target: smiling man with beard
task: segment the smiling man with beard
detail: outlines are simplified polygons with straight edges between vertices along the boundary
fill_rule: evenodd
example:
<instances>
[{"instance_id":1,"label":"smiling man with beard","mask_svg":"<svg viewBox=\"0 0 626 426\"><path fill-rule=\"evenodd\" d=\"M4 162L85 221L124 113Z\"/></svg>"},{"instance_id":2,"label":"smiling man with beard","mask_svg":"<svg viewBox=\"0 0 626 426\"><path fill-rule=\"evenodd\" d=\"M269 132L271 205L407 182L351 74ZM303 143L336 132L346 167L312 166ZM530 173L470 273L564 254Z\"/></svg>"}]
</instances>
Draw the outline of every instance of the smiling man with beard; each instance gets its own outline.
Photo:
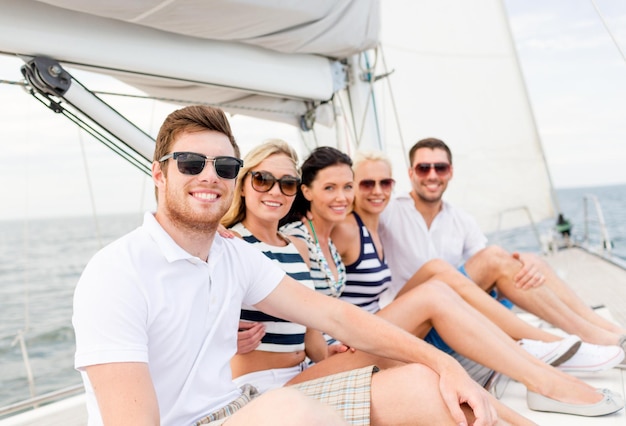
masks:
<instances>
[{"instance_id":1,"label":"smiling man with beard","mask_svg":"<svg viewBox=\"0 0 626 426\"><path fill-rule=\"evenodd\" d=\"M408 194L402 194L393 199L382 213L379 228L381 237L392 273L391 291L386 297L390 300L398 294L406 282L430 259L442 259L451 264L486 292L496 289L499 294L525 310L534 314L566 332L580 337L584 342L574 357L559 366L566 371L597 371L614 367L625 357L620 345L626 349L626 329L605 319L594 312L542 259L532 253L510 253L495 245L487 246L487 239L472 216L444 200L443 196L454 174L451 150L442 140L428 137L417 142L409 151L410 167L408 171L412 189ZM467 286L474 286L467 279L458 284L449 282L452 287L471 304L476 302L470 298ZM481 306L476 303L475 308L481 310Z\"/></svg>"},{"instance_id":2,"label":"smiling man with beard","mask_svg":"<svg viewBox=\"0 0 626 426\"><path fill-rule=\"evenodd\" d=\"M157 137L152 173L157 195L157 212L145 214L142 226L99 251L88 263L75 290L73 322L76 334L75 366L81 373L86 389L89 424L183 425L203 423L237 425L333 425L342 422L337 412L351 424L468 424L485 425L497 423L493 399L470 378L455 360L389 323L344 302L328 298L296 282L257 249L241 240L223 238L214 232L232 201L236 178L243 163L224 112L207 106L190 106L169 114ZM374 365L260 395L250 384L238 388L232 381L229 361L236 351L240 307L245 303L274 316L330 333L356 349L412 364L379 372ZM305 397L304 392L324 403Z\"/></svg>"}]
</instances>

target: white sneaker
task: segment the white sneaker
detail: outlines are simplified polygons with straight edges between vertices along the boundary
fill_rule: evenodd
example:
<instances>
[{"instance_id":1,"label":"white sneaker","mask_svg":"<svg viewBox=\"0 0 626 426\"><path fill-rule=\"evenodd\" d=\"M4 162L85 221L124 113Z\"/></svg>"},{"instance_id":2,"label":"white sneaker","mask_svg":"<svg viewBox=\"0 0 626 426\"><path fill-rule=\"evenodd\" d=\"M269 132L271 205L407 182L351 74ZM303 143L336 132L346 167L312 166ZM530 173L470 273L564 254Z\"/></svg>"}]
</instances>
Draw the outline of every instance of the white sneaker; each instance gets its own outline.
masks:
<instances>
[{"instance_id":1,"label":"white sneaker","mask_svg":"<svg viewBox=\"0 0 626 426\"><path fill-rule=\"evenodd\" d=\"M596 345L583 342L577 352L568 360L559 365L558 368L564 371L577 372L593 372L606 370L619 365L625 357L624 351L620 346Z\"/></svg>"},{"instance_id":2,"label":"white sneaker","mask_svg":"<svg viewBox=\"0 0 626 426\"><path fill-rule=\"evenodd\" d=\"M574 335L570 335L559 341L553 342L546 342L528 339L522 339L518 342L527 352L539 359L553 366L557 366L560 365L571 358L579 349L582 343L579 337Z\"/></svg>"}]
</instances>

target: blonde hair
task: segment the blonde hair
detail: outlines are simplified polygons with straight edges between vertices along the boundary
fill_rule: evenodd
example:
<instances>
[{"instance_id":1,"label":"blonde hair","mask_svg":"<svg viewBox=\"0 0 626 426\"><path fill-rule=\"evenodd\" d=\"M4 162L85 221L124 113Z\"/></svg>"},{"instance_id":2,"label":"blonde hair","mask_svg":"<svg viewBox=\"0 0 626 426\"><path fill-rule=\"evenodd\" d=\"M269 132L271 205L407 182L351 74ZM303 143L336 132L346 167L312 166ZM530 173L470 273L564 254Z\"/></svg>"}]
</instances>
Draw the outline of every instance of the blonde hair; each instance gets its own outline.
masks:
<instances>
[{"instance_id":1,"label":"blonde hair","mask_svg":"<svg viewBox=\"0 0 626 426\"><path fill-rule=\"evenodd\" d=\"M393 170L391 162L387 156L383 152L377 151L359 151L355 153L353 163L353 171L355 171L360 164L367 161L380 161L385 163L389 168L391 174L393 174Z\"/></svg>"},{"instance_id":2,"label":"blonde hair","mask_svg":"<svg viewBox=\"0 0 626 426\"><path fill-rule=\"evenodd\" d=\"M246 216L245 198L243 196L243 190L244 180L251 170L255 168L266 159L271 156L281 154L286 156L292 160L297 175L299 178L298 163L298 157L296 151L285 141L278 139L271 139L252 149L244 158L244 165L240 171L237 178L234 192L235 196L229 209L221 221L222 225L228 228L244 220Z\"/></svg>"}]
</instances>

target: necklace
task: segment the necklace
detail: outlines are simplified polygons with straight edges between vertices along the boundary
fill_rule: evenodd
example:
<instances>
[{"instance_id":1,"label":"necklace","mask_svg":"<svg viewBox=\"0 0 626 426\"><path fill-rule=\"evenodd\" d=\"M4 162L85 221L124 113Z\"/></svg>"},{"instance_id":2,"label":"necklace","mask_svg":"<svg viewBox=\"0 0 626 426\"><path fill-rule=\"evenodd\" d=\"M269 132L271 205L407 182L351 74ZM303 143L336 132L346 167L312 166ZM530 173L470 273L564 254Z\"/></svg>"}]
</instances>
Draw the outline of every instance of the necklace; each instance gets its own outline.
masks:
<instances>
[{"instance_id":1,"label":"necklace","mask_svg":"<svg viewBox=\"0 0 626 426\"><path fill-rule=\"evenodd\" d=\"M308 220L309 225L313 234L318 260L321 269L325 275L325 279L332 297L339 297L342 293L345 286L346 276L346 272L345 267L337 251L330 245L330 251L337 269L337 280L335 280L333 273L321 248L312 221Z\"/></svg>"}]
</instances>

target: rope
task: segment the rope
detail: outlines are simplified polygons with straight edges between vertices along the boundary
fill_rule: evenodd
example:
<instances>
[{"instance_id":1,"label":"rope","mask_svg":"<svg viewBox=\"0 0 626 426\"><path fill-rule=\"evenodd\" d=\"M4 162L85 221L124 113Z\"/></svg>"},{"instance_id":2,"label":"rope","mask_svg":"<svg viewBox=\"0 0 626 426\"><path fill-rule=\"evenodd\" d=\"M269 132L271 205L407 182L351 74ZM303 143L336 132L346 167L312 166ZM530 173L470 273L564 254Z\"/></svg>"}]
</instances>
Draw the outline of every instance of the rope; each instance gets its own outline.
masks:
<instances>
[{"instance_id":1,"label":"rope","mask_svg":"<svg viewBox=\"0 0 626 426\"><path fill-rule=\"evenodd\" d=\"M96 235L98 240L98 244L99 248L103 247L100 224L99 223L94 194L86 153L84 146L83 133L78 129L79 142L84 168L85 174L91 206L93 218L96 230Z\"/></svg>"},{"instance_id":2,"label":"rope","mask_svg":"<svg viewBox=\"0 0 626 426\"><path fill-rule=\"evenodd\" d=\"M270 108L253 107L245 105L239 105L235 103L216 103L196 101L187 99L178 98L160 97L145 95L139 95L124 93L104 91L92 90L93 93L99 95L112 96L124 98L129 98L151 100L184 105L203 105L224 108L231 108L249 111L265 112L299 118L301 114L295 111L289 110ZM23 80L18 81L12 80L0 80L0 84L15 85L27 88L31 86Z\"/></svg>"},{"instance_id":3,"label":"rope","mask_svg":"<svg viewBox=\"0 0 626 426\"><path fill-rule=\"evenodd\" d=\"M369 84L369 87L367 99L363 113L361 119L361 128L360 128L357 140L357 148L359 148L362 140L363 134L365 129L366 119L373 96L373 89L374 78L372 78L372 74L375 69L371 67L369 67L364 70L369 76L368 80ZM363 57L367 58L365 53L362 53ZM376 124L378 129L378 122L376 117ZM379 138L379 146L380 144L380 136Z\"/></svg>"},{"instance_id":4,"label":"rope","mask_svg":"<svg viewBox=\"0 0 626 426\"><path fill-rule=\"evenodd\" d=\"M626 63L626 55L619 44L613 33L606 22L602 14L595 1L596 0L591 0L591 2L595 9L604 27L608 33L619 52L621 56L623 61Z\"/></svg>"},{"instance_id":5,"label":"rope","mask_svg":"<svg viewBox=\"0 0 626 426\"><path fill-rule=\"evenodd\" d=\"M10 80L4 80L0 79L0 84L15 85L16 85L25 87L29 85L23 80L18 81Z\"/></svg>"},{"instance_id":6,"label":"rope","mask_svg":"<svg viewBox=\"0 0 626 426\"><path fill-rule=\"evenodd\" d=\"M388 89L394 116L399 137L402 151L402 153L408 153L408 150L406 149L404 137L401 128L400 120L398 111L390 79L388 75L387 80ZM389 69L388 69L384 53L382 46L380 46L381 52L382 61L385 74L389 74ZM404 155L405 162L407 167L409 167L408 160L408 156Z\"/></svg>"}]
</instances>

